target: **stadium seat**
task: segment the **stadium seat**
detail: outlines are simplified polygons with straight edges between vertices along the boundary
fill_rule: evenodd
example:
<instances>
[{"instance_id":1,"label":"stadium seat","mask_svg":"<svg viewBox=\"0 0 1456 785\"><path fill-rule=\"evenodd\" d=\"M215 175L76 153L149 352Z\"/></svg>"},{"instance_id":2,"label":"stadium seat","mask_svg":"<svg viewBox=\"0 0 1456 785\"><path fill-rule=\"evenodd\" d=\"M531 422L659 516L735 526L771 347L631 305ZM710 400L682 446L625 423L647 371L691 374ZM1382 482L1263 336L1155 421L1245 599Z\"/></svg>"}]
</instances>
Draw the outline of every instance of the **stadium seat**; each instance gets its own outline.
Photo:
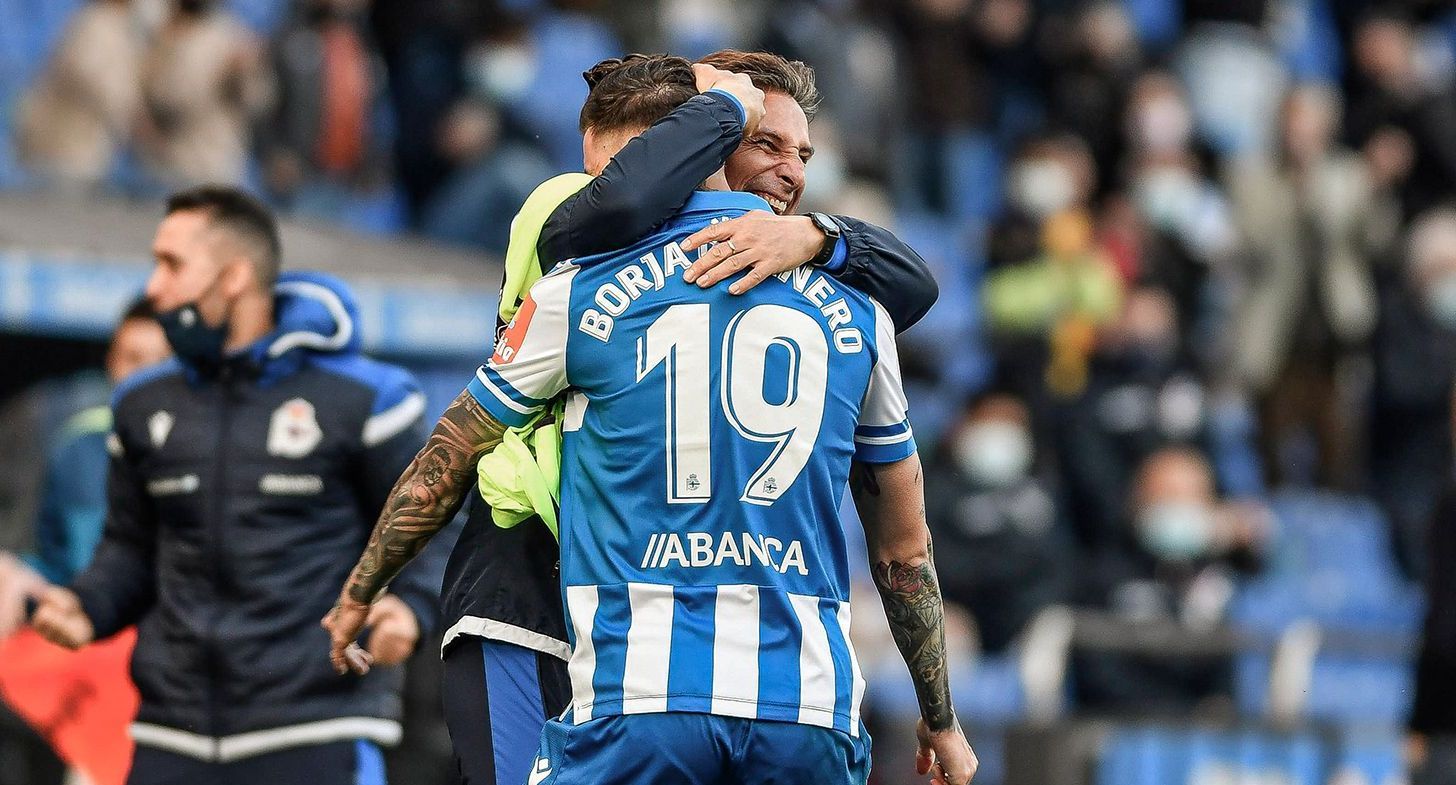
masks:
<instances>
[{"instance_id":1,"label":"stadium seat","mask_svg":"<svg viewBox=\"0 0 1456 785\"><path fill-rule=\"evenodd\" d=\"M1394 726L1404 721L1409 709L1414 676L1410 663L1398 660L1375 660L1328 654L1315 658L1304 714L1309 719L1359 727ZM1241 713L1253 719L1267 714L1269 698L1269 660L1267 656L1250 654L1236 658L1234 688L1236 703Z\"/></svg>"},{"instance_id":2,"label":"stadium seat","mask_svg":"<svg viewBox=\"0 0 1456 785\"><path fill-rule=\"evenodd\" d=\"M1386 785L1405 781L1405 769L1402 750L1402 739L1394 727L1383 731L1364 729L1352 732L1348 731L1341 733L1329 763L1330 768L1329 783L1368 783L1372 785Z\"/></svg>"},{"instance_id":3,"label":"stadium seat","mask_svg":"<svg viewBox=\"0 0 1456 785\"><path fill-rule=\"evenodd\" d=\"M1310 620L1332 633L1413 637L1419 624L1422 602L1418 589L1402 580L1392 556L1386 524L1377 507L1367 500L1323 492L1300 491L1277 494L1271 503L1280 530L1266 575L1242 587L1231 606L1231 623L1272 640L1297 620ZM1413 676L1410 662L1399 656L1354 655L1326 650L1316 655L1304 711L1309 718L1345 724L1400 723L1408 708ZM1250 652L1235 661L1235 700L1241 712L1250 717L1262 717L1268 712L1270 655Z\"/></svg>"},{"instance_id":4,"label":"stadium seat","mask_svg":"<svg viewBox=\"0 0 1456 785\"><path fill-rule=\"evenodd\" d=\"M1321 785L1324 766L1322 746L1312 734L1282 736L1255 730L1231 732L1159 727L1134 727L1115 730L1106 742L1096 768L1096 785L1204 785L1211 783L1255 781L1262 782L1275 781L1289 785Z\"/></svg>"},{"instance_id":5,"label":"stadium seat","mask_svg":"<svg viewBox=\"0 0 1456 785\"><path fill-rule=\"evenodd\" d=\"M1242 586L1231 608L1231 622L1246 629L1275 635L1296 619L1311 619L1328 628L1375 632L1412 633L1419 622L1422 604L1418 589L1403 580L1393 558L1387 524L1377 507L1368 500L1323 492L1299 491L1276 494L1271 504L1279 529L1265 575Z\"/></svg>"},{"instance_id":6,"label":"stadium seat","mask_svg":"<svg viewBox=\"0 0 1456 785\"><path fill-rule=\"evenodd\" d=\"M964 716L975 717L979 724L1008 724L1023 718L1026 708L1025 695L1021 684L1016 656L1008 653L994 656L983 656L972 662L954 662L950 664L952 693ZM868 683L867 700L872 701L877 711L896 716L913 717L918 715L918 705L911 680L902 663L891 657L866 673Z\"/></svg>"},{"instance_id":7,"label":"stadium seat","mask_svg":"<svg viewBox=\"0 0 1456 785\"><path fill-rule=\"evenodd\" d=\"M1159 0L1124 0L1124 4L1140 42L1145 47L1156 51L1163 49L1175 41L1179 33L1182 23L1180 4Z\"/></svg>"},{"instance_id":8,"label":"stadium seat","mask_svg":"<svg viewBox=\"0 0 1456 785\"><path fill-rule=\"evenodd\" d=\"M1343 63L1339 34L1326 0L1300 0L1289 4L1286 13L1287 23L1280 28L1284 31L1277 41L1282 57L1295 81L1337 82L1341 77Z\"/></svg>"},{"instance_id":9,"label":"stadium seat","mask_svg":"<svg viewBox=\"0 0 1456 785\"><path fill-rule=\"evenodd\" d=\"M289 11L289 0L228 0L227 8L253 30L262 35L267 35L275 31L286 18Z\"/></svg>"}]
</instances>

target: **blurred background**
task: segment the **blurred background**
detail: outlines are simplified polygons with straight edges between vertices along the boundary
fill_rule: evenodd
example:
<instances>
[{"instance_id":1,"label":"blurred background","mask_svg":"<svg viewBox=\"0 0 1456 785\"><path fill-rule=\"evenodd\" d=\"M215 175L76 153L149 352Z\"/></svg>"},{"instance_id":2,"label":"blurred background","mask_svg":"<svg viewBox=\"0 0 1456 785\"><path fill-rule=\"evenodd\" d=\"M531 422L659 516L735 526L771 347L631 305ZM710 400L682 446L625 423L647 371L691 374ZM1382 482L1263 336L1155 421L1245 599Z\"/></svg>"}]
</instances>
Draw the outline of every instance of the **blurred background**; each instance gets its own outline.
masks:
<instances>
[{"instance_id":1,"label":"blurred background","mask_svg":"<svg viewBox=\"0 0 1456 785\"><path fill-rule=\"evenodd\" d=\"M487 350L509 221L527 193L551 174L580 169L581 70L624 51L668 51L694 58L725 46L768 49L814 65L823 94L806 205L891 226L935 268L941 301L900 343L950 621L955 701L983 763L977 784L1397 785L1456 741L1456 513L1452 445L1456 338L1456 3L1436 0L378 0L0 0L0 467L0 548L24 552L33 528L42 460L69 414L106 398L99 360L116 319L147 276L149 241L167 191L206 180L243 183L285 215L285 267L331 270L359 293L369 348L418 372L440 412ZM910 782L914 694L868 587L855 624L881 785ZM432 648L414 661L405 744L391 753L391 779L400 784L450 781ZM60 782L61 772L13 720L0 728L0 784ZM1416 783L1454 781L1437 762Z\"/></svg>"}]
</instances>

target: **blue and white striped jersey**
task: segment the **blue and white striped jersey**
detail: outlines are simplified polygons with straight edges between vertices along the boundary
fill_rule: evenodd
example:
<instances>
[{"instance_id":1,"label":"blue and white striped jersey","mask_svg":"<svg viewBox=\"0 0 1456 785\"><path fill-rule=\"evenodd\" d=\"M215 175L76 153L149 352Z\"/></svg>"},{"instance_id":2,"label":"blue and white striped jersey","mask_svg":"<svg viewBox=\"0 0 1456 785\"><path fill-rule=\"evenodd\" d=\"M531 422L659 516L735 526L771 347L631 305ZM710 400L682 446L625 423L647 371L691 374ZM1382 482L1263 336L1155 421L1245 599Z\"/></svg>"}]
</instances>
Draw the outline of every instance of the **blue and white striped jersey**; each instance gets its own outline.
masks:
<instances>
[{"instance_id":1,"label":"blue and white striped jersey","mask_svg":"<svg viewBox=\"0 0 1456 785\"><path fill-rule=\"evenodd\" d=\"M858 735L862 682L849 641L849 569L838 513L852 460L886 463L914 453L890 319L877 302L806 266L735 297L722 285L706 290L681 279L696 254L684 254L678 242L707 224L768 206L759 198L741 193L699 192L659 231L630 248L561 265L537 284L469 389L486 410L506 424L522 424L562 390L571 390L565 415L560 530L563 595L573 647L569 665L575 722L603 715L679 711L808 723Z\"/></svg>"}]
</instances>

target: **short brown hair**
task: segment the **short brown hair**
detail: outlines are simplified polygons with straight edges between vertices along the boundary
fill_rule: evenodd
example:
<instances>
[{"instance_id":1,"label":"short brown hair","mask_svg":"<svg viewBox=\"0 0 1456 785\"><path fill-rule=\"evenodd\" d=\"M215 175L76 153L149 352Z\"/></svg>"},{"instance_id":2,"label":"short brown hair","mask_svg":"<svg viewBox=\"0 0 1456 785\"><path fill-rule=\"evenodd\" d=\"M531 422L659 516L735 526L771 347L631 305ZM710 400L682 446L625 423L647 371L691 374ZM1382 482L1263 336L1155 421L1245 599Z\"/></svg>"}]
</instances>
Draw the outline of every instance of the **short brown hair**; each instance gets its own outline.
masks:
<instances>
[{"instance_id":1,"label":"short brown hair","mask_svg":"<svg viewBox=\"0 0 1456 785\"><path fill-rule=\"evenodd\" d=\"M681 57L667 55L630 54L624 57L604 60L582 74L591 90L581 109L580 129L583 133L590 128L599 132L648 127L680 105L698 94L691 62Z\"/></svg>"},{"instance_id":2,"label":"short brown hair","mask_svg":"<svg viewBox=\"0 0 1456 785\"><path fill-rule=\"evenodd\" d=\"M748 52L730 49L724 49L701 58L699 62L716 68L749 76L755 86L761 90L782 92L792 98L803 110L807 119L812 121L819 110L821 97L816 85L814 69L801 61L791 61L779 55L768 52Z\"/></svg>"}]
</instances>

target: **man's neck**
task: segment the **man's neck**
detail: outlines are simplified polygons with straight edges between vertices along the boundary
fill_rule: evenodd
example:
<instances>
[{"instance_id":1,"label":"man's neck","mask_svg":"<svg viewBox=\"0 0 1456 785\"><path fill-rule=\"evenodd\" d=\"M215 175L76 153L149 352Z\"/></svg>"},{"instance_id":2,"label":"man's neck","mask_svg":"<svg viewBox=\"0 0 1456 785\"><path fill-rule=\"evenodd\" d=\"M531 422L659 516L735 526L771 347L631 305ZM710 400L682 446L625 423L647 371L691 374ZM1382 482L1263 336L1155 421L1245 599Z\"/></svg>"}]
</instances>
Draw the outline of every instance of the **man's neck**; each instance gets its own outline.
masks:
<instances>
[{"instance_id":1,"label":"man's neck","mask_svg":"<svg viewBox=\"0 0 1456 785\"><path fill-rule=\"evenodd\" d=\"M245 296L236 303L229 323L229 334L224 348L226 353L236 352L254 343L274 329L273 311L271 298L260 293L254 293Z\"/></svg>"}]
</instances>

